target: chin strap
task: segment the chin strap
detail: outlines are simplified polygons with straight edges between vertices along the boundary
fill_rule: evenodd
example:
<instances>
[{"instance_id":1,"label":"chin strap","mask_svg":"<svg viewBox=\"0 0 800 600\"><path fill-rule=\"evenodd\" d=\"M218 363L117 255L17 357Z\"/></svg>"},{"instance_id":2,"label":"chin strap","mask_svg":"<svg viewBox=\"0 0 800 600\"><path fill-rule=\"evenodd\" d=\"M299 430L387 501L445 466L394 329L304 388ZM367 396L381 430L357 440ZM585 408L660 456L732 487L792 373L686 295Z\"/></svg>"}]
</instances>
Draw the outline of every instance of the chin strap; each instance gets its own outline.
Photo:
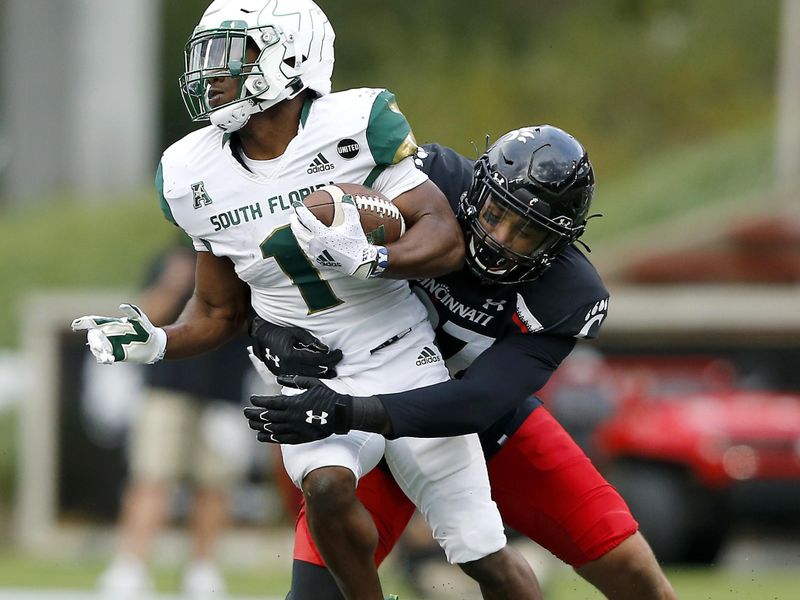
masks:
<instances>
[{"instance_id":1,"label":"chin strap","mask_svg":"<svg viewBox=\"0 0 800 600\"><path fill-rule=\"evenodd\" d=\"M253 113L254 103L250 100L240 101L212 112L209 117L212 124L227 132L231 133L240 129L246 124Z\"/></svg>"},{"instance_id":2,"label":"chin strap","mask_svg":"<svg viewBox=\"0 0 800 600\"><path fill-rule=\"evenodd\" d=\"M257 114L286 99L291 99L304 90L305 86L300 78L296 78L285 88L284 93L289 93L277 99L265 100L260 101L256 98L247 98L212 112L209 117L212 124L229 133L237 131L246 125L252 115Z\"/></svg>"},{"instance_id":3,"label":"chin strap","mask_svg":"<svg viewBox=\"0 0 800 600\"><path fill-rule=\"evenodd\" d=\"M252 115L262 112L277 103L275 102L266 100L259 102L252 99L247 99L219 109L210 114L210 122L224 131L230 133L237 131L246 125Z\"/></svg>"}]
</instances>

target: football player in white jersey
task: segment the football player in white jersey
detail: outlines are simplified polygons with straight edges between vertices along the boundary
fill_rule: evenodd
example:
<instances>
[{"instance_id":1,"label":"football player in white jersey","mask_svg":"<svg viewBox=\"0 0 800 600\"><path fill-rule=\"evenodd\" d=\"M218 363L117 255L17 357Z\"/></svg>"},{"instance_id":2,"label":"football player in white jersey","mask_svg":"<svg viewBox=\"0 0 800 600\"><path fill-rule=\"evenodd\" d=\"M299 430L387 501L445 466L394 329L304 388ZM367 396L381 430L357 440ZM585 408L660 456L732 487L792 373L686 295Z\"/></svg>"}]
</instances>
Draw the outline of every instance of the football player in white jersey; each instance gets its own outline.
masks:
<instances>
[{"instance_id":1,"label":"football player in white jersey","mask_svg":"<svg viewBox=\"0 0 800 600\"><path fill-rule=\"evenodd\" d=\"M211 120L211 125L191 133L165 151L155 177L164 215L191 236L198 254L195 292L176 324L155 328L138 308L124 303L122 318L87 316L74 320L73 330L88 330L88 346L101 364L126 361L146 363L198 354L219 345L243 327L250 306L265 320L286 326L301 326L345 355L330 386L342 393L359 395L395 392L448 380L448 373L436 348L426 311L403 279L410 274L434 277L461 267L464 245L461 230L440 190L413 164L414 138L390 91L363 88L330 94L334 33L324 13L310 0L215 0L207 9L186 46L186 67L180 83L186 106L194 120ZM535 577L522 557L507 547L501 519L490 495L487 473L477 435L434 439L405 438L389 441L376 434L357 431L314 442L282 448L287 471L306 496L308 521L314 539L347 599L379 600L383 597L373 559L378 538L372 518L355 497L356 482L384 457L403 490L424 515L448 557L478 581L485 598L525 600L541 597ZM368 243L354 207L345 205L345 223L299 239L289 221L305 196L331 182L365 184L393 200L408 224L406 235L384 247ZM322 245L333 259L315 265L304 253L310 243ZM333 417L309 411L309 422Z\"/></svg>"}]
</instances>

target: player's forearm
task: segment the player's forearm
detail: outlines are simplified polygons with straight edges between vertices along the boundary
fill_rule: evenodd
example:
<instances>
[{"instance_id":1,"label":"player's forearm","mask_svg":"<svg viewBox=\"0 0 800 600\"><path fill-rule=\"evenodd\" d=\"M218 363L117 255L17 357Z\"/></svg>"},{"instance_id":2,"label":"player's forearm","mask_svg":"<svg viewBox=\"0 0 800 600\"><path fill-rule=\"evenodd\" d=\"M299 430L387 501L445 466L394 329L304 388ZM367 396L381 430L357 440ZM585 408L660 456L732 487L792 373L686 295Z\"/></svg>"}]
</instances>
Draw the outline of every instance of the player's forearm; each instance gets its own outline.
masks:
<instances>
[{"instance_id":1,"label":"player's forearm","mask_svg":"<svg viewBox=\"0 0 800 600\"><path fill-rule=\"evenodd\" d=\"M405 279L435 277L458 270L464 263L464 242L461 230L456 221L452 220L452 215L446 219L434 214L428 214L416 221L399 240L386 246L389 253L389 265L382 277Z\"/></svg>"},{"instance_id":2,"label":"player's forearm","mask_svg":"<svg viewBox=\"0 0 800 600\"><path fill-rule=\"evenodd\" d=\"M574 346L574 340L552 336L541 336L537 339L521 335L507 338L497 343L481 355L467 370L463 378L400 393L379 395L391 423L393 437L443 437L484 431L543 387L559 364Z\"/></svg>"},{"instance_id":3,"label":"player's forearm","mask_svg":"<svg viewBox=\"0 0 800 600\"><path fill-rule=\"evenodd\" d=\"M396 241L387 245L388 254L388 267L381 276L398 279L407 279L439 276L459 269L463 264L465 252L463 234L450 206L439 188L430 181L426 181L415 188L398 196L394 202L404 217L407 227L406 232Z\"/></svg>"},{"instance_id":4,"label":"player's forearm","mask_svg":"<svg viewBox=\"0 0 800 600\"><path fill-rule=\"evenodd\" d=\"M447 437L481 432L518 405L531 393L526 390L498 390L498 385L476 386L461 380L452 380L423 388L392 394L382 394L377 396L384 408L389 424L383 428L389 438L406 437Z\"/></svg>"},{"instance_id":5,"label":"player's forearm","mask_svg":"<svg viewBox=\"0 0 800 600\"><path fill-rule=\"evenodd\" d=\"M245 307L211 307L199 300L195 296L187 304L180 317L174 324L164 327L167 337L167 345L165 358L170 359L190 357L210 351L226 342L242 329L246 320L247 312Z\"/></svg>"}]
</instances>

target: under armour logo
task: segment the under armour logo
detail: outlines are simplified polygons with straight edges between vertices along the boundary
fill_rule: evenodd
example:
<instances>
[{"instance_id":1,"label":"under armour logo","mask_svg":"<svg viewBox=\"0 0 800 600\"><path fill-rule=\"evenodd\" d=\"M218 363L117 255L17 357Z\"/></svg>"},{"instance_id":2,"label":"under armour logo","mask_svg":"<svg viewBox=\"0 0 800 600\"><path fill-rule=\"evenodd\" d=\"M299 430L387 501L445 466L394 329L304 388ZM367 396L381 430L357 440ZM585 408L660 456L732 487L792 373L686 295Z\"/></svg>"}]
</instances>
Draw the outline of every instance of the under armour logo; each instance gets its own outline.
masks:
<instances>
[{"instance_id":1,"label":"under armour logo","mask_svg":"<svg viewBox=\"0 0 800 600\"><path fill-rule=\"evenodd\" d=\"M316 421L321 425L327 424L328 413L322 410L320 415L315 415L312 410L307 410L306 413L307 417L305 420L307 423L312 424Z\"/></svg>"},{"instance_id":2,"label":"under armour logo","mask_svg":"<svg viewBox=\"0 0 800 600\"><path fill-rule=\"evenodd\" d=\"M555 224L561 227L567 228L571 228L572 226L572 220L567 217L563 216L561 216L553 220L557 223Z\"/></svg>"},{"instance_id":3,"label":"under armour logo","mask_svg":"<svg viewBox=\"0 0 800 600\"><path fill-rule=\"evenodd\" d=\"M488 310L493 307L499 312L503 311L506 300L499 300L499 301L488 299L483 303L482 307L484 310Z\"/></svg>"},{"instance_id":4,"label":"under armour logo","mask_svg":"<svg viewBox=\"0 0 800 600\"><path fill-rule=\"evenodd\" d=\"M490 174L491 178L500 185L504 187L507 187L507 185L505 177L500 173L495 171Z\"/></svg>"},{"instance_id":5,"label":"under armour logo","mask_svg":"<svg viewBox=\"0 0 800 600\"><path fill-rule=\"evenodd\" d=\"M265 360L269 360L273 362L274 363L276 368L280 368L280 358L276 355L272 355L270 351L270 349L265 347L264 349L265 353Z\"/></svg>"}]
</instances>

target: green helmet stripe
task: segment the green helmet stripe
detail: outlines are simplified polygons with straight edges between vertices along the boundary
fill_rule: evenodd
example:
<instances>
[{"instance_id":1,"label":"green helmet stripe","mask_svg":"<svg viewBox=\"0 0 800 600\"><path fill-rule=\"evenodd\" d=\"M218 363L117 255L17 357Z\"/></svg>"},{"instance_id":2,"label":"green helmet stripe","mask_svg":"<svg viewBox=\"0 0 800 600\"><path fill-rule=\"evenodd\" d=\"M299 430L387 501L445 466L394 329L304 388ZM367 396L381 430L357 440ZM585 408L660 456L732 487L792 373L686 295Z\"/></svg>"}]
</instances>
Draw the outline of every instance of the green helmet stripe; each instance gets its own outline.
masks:
<instances>
[{"instance_id":1,"label":"green helmet stripe","mask_svg":"<svg viewBox=\"0 0 800 600\"><path fill-rule=\"evenodd\" d=\"M242 20L227 20L220 23L219 29L230 29L246 31L248 29L248 25L246 21Z\"/></svg>"}]
</instances>

